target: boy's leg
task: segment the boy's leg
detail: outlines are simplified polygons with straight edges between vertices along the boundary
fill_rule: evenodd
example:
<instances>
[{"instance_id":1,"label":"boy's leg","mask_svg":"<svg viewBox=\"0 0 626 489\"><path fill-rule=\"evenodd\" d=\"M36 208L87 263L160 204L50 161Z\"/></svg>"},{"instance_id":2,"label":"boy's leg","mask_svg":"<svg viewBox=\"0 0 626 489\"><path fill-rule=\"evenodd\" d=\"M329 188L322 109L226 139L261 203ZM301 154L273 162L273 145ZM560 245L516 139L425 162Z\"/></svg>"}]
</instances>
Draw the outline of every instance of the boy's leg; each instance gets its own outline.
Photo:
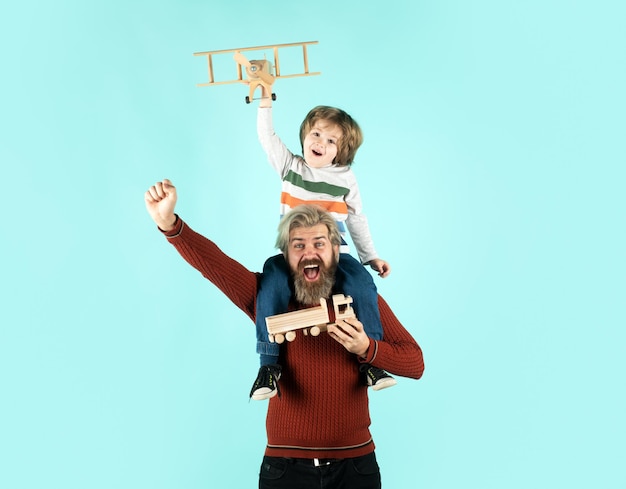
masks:
<instances>
[{"instance_id":1,"label":"boy's leg","mask_svg":"<svg viewBox=\"0 0 626 489\"><path fill-rule=\"evenodd\" d=\"M365 331L370 338L377 340L382 340L383 336L383 332L378 305L378 295L376 286L371 275L365 267L359 261L349 254L341 253L337 270L337 279L336 284L337 288L347 295L351 296L353 300L353 307L357 317L364 327Z\"/></svg>"},{"instance_id":2,"label":"boy's leg","mask_svg":"<svg viewBox=\"0 0 626 489\"><path fill-rule=\"evenodd\" d=\"M336 285L337 289L352 297L354 310L357 317L362 324L367 335L374 340L383 340L383 331L378 304L378 294L373 278L367 269L351 255L342 253L338 264ZM365 376L368 385L377 390L396 385L396 380L384 370L368 364L363 364L359 367Z\"/></svg>"},{"instance_id":3,"label":"boy's leg","mask_svg":"<svg viewBox=\"0 0 626 489\"><path fill-rule=\"evenodd\" d=\"M279 314L287 310L291 294L289 276L287 265L282 254L270 258L265 262L258 289L256 311L257 352L260 356L260 368L256 379L251 390L250 397L256 400L263 400L274 396L279 391L277 382L281 373L281 368L278 362L279 344L269 342L265 318L274 315Z\"/></svg>"}]
</instances>

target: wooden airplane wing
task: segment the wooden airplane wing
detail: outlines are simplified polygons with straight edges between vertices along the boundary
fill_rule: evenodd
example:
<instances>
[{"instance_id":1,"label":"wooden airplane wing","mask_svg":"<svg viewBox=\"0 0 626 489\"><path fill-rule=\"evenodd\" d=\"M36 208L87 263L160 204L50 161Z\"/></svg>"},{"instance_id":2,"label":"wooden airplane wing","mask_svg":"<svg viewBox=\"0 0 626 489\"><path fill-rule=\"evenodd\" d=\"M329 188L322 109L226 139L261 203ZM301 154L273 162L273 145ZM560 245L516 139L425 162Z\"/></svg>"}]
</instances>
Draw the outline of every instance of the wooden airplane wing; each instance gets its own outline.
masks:
<instances>
[{"instance_id":1,"label":"wooden airplane wing","mask_svg":"<svg viewBox=\"0 0 626 489\"><path fill-rule=\"evenodd\" d=\"M213 60L214 56L230 54L234 55L237 53L258 51L256 52L273 51L273 66L275 78L290 78L320 75L322 72L311 72L309 69L308 54L307 47L318 43L318 41L308 41L310 42L293 43L242 48L201 52L194 53L194 56L206 56L208 65L208 82L198 83L199 87L225 84L240 83L250 83L243 75L242 64L236 61L235 62L236 67L235 78L220 79L216 79L214 64ZM280 50L287 48L298 48L299 46L302 50L302 60L303 64L302 68L287 74L281 73L280 54Z\"/></svg>"}]
</instances>

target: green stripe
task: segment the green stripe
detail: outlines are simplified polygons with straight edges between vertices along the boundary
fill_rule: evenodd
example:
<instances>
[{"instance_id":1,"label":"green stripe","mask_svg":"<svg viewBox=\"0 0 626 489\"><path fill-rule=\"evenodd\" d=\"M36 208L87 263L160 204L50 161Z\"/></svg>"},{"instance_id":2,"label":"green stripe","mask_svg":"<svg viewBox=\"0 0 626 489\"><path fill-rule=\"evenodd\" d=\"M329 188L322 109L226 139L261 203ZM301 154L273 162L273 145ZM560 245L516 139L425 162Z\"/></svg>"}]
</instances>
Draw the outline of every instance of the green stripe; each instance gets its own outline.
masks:
<instances>
[{"instance_id":1,"label":"green stripe","mask_svg":"<svg viewBox=\"0 0 626 489\"><path fill-rule=\"evenodd\" d=\"M292 170L290 170L283 180L292 184L298 187L314 193L320 193L330 195L334 197L346 195L350 189L343 187L329 184L325 182L312 182L303 180L302 176L296 173Z\"/></svg>"}]
</instances>

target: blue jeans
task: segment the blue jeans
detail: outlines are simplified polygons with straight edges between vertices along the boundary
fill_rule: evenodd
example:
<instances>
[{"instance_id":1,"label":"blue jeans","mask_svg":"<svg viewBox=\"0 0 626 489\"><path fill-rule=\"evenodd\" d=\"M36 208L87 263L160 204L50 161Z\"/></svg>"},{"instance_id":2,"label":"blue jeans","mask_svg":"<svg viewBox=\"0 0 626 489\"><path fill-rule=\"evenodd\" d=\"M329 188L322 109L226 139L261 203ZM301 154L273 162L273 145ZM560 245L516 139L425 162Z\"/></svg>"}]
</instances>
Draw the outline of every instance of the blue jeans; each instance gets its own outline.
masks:
<instances>
[{"instance_id":1,"label":"blue jeans","mask_svg":"<svg viewBox=\"0 0 626 489\"><path fill-rule=\"evenodd\" d=\"M265 263L257 294L256 319L257 341L257 351L260 355L261 365L277 364L279 352L279 344L269 342L265 318L286 312L293 293L293 283L288 266L282 254L278 254L268 259ZM349 254L341 253L339 260L335 280L334 290L352 297L354 310L357 317L361 322L368 337L377 340L382 340L383 333L378 306L378 294L372 276L359 261Z\"/></svg>"},{"instance_id":2,"label":"blue jeans","mask_svg":"<svg viewBox=\"0 0 626 489\"><path fill-rule=\"evenodd\" d=\"M305 459L283 458L265 456L260 469L259 482L259 489L309 489L330 488L355 489L381 489L381 483L380 471L374 452L364 456L333 461L326 466L322 458L321 465L315 466L312 460Z\"/></svg>"}]
</instances>

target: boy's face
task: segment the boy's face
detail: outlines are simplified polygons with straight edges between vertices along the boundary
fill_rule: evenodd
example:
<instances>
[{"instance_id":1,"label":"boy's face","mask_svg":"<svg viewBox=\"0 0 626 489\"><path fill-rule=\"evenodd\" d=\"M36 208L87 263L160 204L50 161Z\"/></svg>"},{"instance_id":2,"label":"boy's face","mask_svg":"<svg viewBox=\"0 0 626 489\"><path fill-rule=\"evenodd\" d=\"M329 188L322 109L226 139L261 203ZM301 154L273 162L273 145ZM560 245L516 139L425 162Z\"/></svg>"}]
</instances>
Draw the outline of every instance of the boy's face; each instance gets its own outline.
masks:
<instances>
[{"instance_id":1,"label":"boy's face","mask_svg":"<svg viewBox=\"0 0 626 489\"><path fill-rule=\"evenodd\" d=\"M303 146L304 158L307 164L313 168L320 168L332 165L338 151L338 145L343 134L340 127L324 120L318 120L311 128L308 134L305 135Z\"/></svg>"}]
</instances>

